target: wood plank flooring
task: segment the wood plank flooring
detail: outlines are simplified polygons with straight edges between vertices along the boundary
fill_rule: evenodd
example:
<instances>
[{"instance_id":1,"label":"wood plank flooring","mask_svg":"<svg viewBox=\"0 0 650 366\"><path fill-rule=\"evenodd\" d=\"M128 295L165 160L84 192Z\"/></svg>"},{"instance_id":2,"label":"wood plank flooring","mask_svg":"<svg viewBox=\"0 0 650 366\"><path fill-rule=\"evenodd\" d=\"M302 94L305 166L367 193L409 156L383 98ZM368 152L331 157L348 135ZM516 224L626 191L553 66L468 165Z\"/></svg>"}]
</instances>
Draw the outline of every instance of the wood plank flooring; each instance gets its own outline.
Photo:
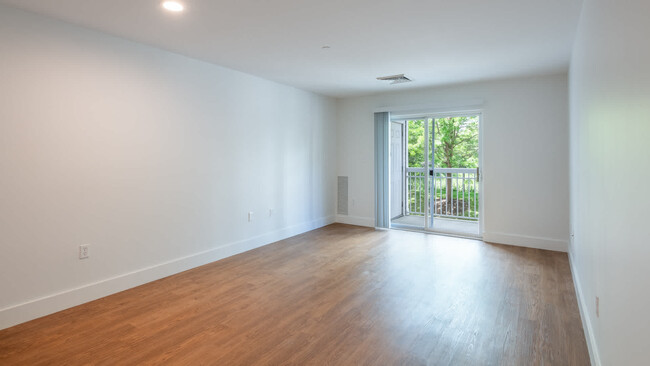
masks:
<instances>
[{"instance_id":1,"label":"wood plank flooring","mask_svg":"<svg viewBox=\"0 0 650 366\"><path fill-rule=\"evenodd\" d=\"M589 359L566 253L488 244L478 241L400 231L377 231L367 228L336 224L169 277L42 318L0 331L0 365L361 365L589 365Z\"/></svg>"}]
</instances>

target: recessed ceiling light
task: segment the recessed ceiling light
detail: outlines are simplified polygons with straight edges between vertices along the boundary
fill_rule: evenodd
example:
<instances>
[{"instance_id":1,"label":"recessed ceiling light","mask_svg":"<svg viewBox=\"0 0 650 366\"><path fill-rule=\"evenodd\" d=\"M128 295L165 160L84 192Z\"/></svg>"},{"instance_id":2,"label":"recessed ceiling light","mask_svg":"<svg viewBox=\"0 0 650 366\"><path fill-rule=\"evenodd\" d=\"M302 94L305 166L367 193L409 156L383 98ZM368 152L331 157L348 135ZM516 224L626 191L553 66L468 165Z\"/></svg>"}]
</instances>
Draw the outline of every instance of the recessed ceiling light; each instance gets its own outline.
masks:
<instances>
[{"instance_id":1,"label":"recessed ceiling light","mask_svg":"<svg viewBox=\"0 0 650 366\"><path fill-rule=\"evenodd\" d=\"M161 6L167 10L174 12L180 12L184 10L184 6L180 3L175 1L164 1Z\"/></svg>"}]
</instances>

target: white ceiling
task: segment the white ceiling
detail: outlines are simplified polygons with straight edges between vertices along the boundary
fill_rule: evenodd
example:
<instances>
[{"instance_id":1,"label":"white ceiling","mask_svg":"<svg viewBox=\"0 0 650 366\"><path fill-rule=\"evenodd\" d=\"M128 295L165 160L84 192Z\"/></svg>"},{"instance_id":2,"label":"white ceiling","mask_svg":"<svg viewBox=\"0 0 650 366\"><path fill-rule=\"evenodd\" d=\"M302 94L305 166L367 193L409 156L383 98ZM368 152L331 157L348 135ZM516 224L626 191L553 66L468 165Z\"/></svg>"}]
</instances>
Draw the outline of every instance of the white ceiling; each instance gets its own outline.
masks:
<instances>
[{"instance_id":1,"label":"white ceiling","mask_svg":"<svg viewBox=\"0 0 650 366\"><path fill-rule=\"evenodd\" d=\"M187 10L179 15L162 10L160 0L0 0L1 3L43 14L165 49L303 89L337 97L523 75L559 72L567 69L582 0L183 0ZM375 77L403 73L413 79L413 83L394 85L378 81ZM322 49L326 44L332 48Z\"/></svg>"}]
</instances>

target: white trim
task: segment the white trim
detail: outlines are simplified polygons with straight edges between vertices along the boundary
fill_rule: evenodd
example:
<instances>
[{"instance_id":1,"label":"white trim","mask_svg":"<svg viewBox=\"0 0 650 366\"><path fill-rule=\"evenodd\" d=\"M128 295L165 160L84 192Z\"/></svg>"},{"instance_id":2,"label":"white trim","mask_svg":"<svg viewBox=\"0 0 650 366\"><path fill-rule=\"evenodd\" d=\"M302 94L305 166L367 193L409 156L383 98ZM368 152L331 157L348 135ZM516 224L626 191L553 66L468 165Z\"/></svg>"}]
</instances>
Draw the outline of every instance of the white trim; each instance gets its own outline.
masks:
<instances>
[{"instance_id":1,"label":"white trim","mask_svg":"<svg viewBox=\"0 0 650 366\"><path fill-rule=\"evenodd\" d=\"M373 110L374 113L387 112L398 114L401 116L408 115L438 113L443 113L481 109L483 108L484 100L482 99L472 99L460 101L440 103L392 106L379 107Z\"/></svg>"},{"instance_id":2,"label":"white trim","mask_svg":"<svg viewBox=\"0 0 650 366\"><path fill-rule=\"evenodd\" d=\"M483 109L477 108L458 110L453 110L442 112L434 112L422 113L424 112L408 114L391 115L391 122L402 122L411 120L428 119L432 119L452 117L468 117L479 116L483 113Z\"/></svg>"},{"instance_id":3,"label":"white trim","mask_svg":"<svg viewBox=\"0 0 650 366\"><path fill-rule=\"evenodd\" d=\"M483 145L484 137L485 115L483 110L478 111L479 123L479 138L478 151L479 157L478 166L479 170L477 178L478 182L479 194L479 237L483 238L484 234L485 226L485 214L484 210L485 206L484 202L486 195L485 187L484 183L485 179L484 168L484 150Z\"/></svg>"},{"instance_id":4,"label":"white trim","mask_svg":"<svg viewBox=\"0 0 650 366\"><path fill-rule=\"evenodd\" d=\"M432 125L435 124L435 118L431 117L426 117L424 120L424 155L425 159L424 170L424 197L424 231L430 231L431 229L429 224L431 213L429 209L433 210L435 207L431 204L430 208L430 201L436 198L431 196L436 192L432 192L429 185L429 173L430 169L435 172L435 128L433 131L429 131L430 120ZM433 146L429 146L429 140L430 134L433 141ZM409 147L407 141L406 148L408 152ZM429 154L431 154L431 161L429 158ZM452 197L453 195L453 188L452 190ZM409 189L406 186L405 189Z\"/></svg>"},{"instance_id":5,"label":"white trim","mask_svg":"<svg viewBox=\"0 0 650 366\"><path fill-rule=\"evenodd\" d=\"M375 227L375 219L371 217L362 217L354 216L340 215L336 215L336 222L339 223L347 224L351 225L371 227Z\"/></svg>"},{"instance_id":6,"label":"white trim","mask_svg":"<svg viewBox=\"0 0 650 366\"><path fill-rule=\"evenodd\" d=\"M0 329L6 328L88 302L156 280L228 257L331 224L335 221L334 216L327 216L311 221L288 227L236 242L229 243L218 247L127 273L49 295L5 308L0 310Z\"/></svg>"},{"instance_id":7,"label":"white trim","mask_svg":"<svg viewBox=\"0 0 650 366\"><path fill-rule=\"evenodd\" d=\"M594 366L601 366L602 364L600 358L596 341L591 321L589 316L585 299L583 295L582 288L574 266L574 261L570 250L568 254L571 272L576 293L579 310L589 354L591 363Z\"/></svg>"},{"instance_id":8,"label":"white trim","mask_svg":"<svg viewBox=\"0 0 650 366\"><path fill-rule=\"evenodd\" d=\"M550 238L529 236L523 235L511 234L495 232L484 232L482 236L484 241L493 243L502 244L525 247L548 250L563 252L568 252L568 240Z\"/></svg>"}]
</instances>

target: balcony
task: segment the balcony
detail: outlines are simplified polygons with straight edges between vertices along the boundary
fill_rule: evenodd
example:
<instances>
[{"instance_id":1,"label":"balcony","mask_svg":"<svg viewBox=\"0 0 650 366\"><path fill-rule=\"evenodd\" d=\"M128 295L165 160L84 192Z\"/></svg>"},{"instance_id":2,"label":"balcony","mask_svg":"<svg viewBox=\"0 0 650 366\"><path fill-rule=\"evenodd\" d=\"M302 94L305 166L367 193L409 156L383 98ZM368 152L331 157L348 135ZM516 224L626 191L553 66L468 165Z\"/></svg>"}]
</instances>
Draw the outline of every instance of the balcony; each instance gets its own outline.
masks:
<instances>
[{"instance_id":1,"label":"balcony","mask_svg":"<svg viewBox=\"0 0 650 366\"><path fill-rule=\"evenodd\" d=\"M437 168L428 171L424 168L407 168L405 180L405 206L402 215L392 219L393 226L401 226L419 228L425 228L425 211L430 213L430 221L427 228L438 232L468 236L479 237L479 204L480 198L477 169L467 168ZM428 200L425 188L426 181L425 176L429 174L428 190L431 194Z\"/></svg>"}]
</instances>

